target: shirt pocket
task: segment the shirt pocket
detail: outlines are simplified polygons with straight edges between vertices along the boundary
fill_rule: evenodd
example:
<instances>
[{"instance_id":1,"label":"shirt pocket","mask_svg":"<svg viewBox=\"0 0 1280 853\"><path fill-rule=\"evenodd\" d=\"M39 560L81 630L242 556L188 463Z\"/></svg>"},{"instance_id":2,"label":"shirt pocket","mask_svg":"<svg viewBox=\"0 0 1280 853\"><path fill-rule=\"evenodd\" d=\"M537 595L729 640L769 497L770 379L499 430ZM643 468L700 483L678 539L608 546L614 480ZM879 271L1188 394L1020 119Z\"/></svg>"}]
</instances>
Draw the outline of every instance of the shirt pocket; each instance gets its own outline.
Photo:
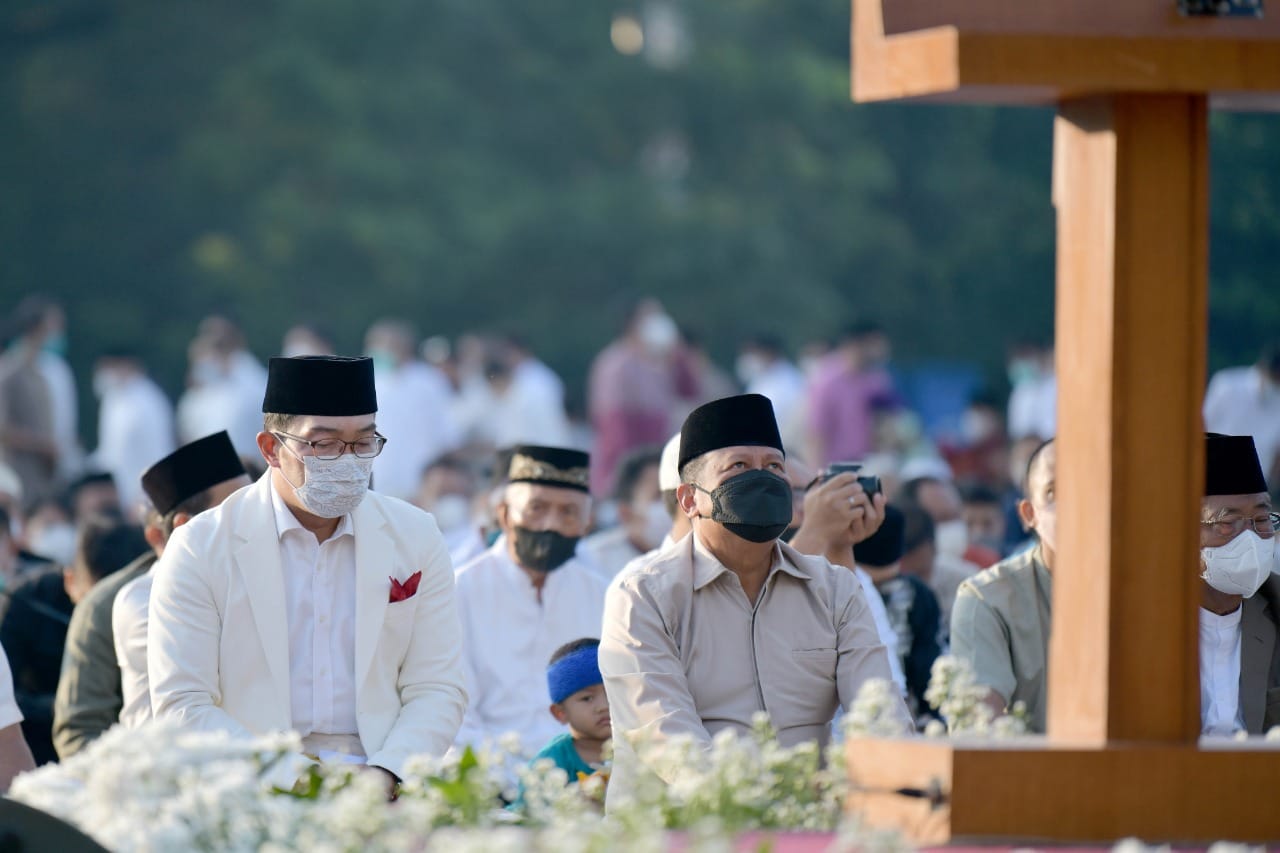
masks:
<instances>
[{"instance_id":1,"label":"shirt pocket","mask_svg":"<svg viewBox=\"0 0 1280 853\"><path fill-rule=\"evenodd\" d=\"M766 693L766 700L775 717L775 725L780 727L821 725L830 720L836 706L836 670L838 658L837 649L816 647L791 650L790 656L791 671L774 685L777 691L772 700Z\"/></svg>"}]
</instances>

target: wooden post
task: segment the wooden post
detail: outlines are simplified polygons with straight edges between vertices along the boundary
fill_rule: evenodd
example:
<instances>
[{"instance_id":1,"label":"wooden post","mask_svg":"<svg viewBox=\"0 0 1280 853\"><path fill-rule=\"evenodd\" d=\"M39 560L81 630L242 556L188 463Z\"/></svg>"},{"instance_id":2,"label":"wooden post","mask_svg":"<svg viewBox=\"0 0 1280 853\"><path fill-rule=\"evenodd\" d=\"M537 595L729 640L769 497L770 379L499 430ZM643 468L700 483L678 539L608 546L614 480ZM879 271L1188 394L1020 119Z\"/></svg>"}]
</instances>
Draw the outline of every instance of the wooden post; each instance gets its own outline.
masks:
<instances>
[{"instance_id":1,"label":"wooden post","mask_svg":"<svg viewBox=\"0 0 1280 853\"><path fill-rule=\"evenodd\" d=\"M1058 218L1056 359L1059 385L1058 510L1058 567L1054 582L1054 631L1051 644L1048 729L1051 740L1100 744L1113 740L1194 744L1199 732L1197 630L1199 505L1203 479L1203 441L1199 408L1205 377L1207 294L1207 107L1205 95L1121 95L1070 100L1061 104L1055 126L1054 197Z\"/></svg>"}]
</instances>

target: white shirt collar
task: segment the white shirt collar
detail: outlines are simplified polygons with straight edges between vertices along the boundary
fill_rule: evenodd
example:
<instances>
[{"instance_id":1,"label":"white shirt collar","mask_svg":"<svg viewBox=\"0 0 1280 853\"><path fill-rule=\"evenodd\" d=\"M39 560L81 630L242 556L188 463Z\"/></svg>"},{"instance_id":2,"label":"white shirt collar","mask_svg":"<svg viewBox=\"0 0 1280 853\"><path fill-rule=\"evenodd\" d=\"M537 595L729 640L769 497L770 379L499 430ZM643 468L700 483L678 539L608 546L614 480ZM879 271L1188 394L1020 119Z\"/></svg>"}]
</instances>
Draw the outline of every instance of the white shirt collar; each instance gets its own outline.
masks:
<instances>
[{"instance_id":1,"label":"white shirt collar","mask_svg":"<svg viewBox=\"0 0 1280 853\"><path fill-rule=\"evenodd\" d=\"M301 524L285 503L275 488L273 482L268 484L277 529L278 539L282 540L287 533L294 530L298 530L310 534ZM342 515L335 533L328 541L347 535L354 535L354 529L350 513Z\"/></svg>"}]
</instances>

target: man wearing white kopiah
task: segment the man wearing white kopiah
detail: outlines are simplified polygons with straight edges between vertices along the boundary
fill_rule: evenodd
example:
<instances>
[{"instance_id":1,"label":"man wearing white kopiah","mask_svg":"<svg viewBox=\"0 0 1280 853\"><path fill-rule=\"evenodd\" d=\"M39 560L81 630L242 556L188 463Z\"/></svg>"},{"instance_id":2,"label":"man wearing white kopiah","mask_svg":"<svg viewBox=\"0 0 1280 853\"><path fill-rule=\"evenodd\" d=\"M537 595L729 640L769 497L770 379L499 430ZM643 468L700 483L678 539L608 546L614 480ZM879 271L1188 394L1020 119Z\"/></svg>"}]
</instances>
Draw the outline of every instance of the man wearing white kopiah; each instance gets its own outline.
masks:
<instances>
[{"instance_id":1,"label":"man wearing white kopiah","mask_svg":"<svg viewBox=\"0 0 1280 853\"><path fill-rule=\"evenodd\" d=\"M545 677L546 663L556 649L568 642L599 633L607 581L574 554L579 539L586 530L590 519L589 456L581 451L520 444L511 450L507 484L495 514L503 534L491 548L459 569L456 576L460 617L463 628L463 658L470 703L456 741L459 747L495 740L506 732L516 732L526 753L532 755L563 730L546 709L551 703Z\"/></svg>"},{"instance_id":2,"label":"man wearing white kopiah","mask_svg":"<svg viewBox=\"0 0 1280 853\"><path fill-rule=\"evenodd\" d=\"M154 570L147 641L151 705L156 720L173 719L191 728L247 734L294 729L302 735L306 753L322 758L369 764L383 774L389 791L412 754L442 755L453 740L467 702L460 667L460 639L451 568L442 536L430 515L401 501L368 492L371 464L386 441L375 429L376 398L371 360L321 356L271 359L258 446L270 469L258 482L176 530Z\"/></svg>"},{"instance_id":3,"label":"man wearing white kopiah","mask_svg":"<svg viewBox=\"0 0 1280 853\"><path fill-rule=\"evenodd\" d=\"M669 783L684 771L654 760L649 749L686 735L704 749L721 730L749 732L755 713L767 712L783 746L812 740L825 745L837 706L849 708L862 684L871 679L892 679L887 652L881 643L863 591L853 573L820 557L804 556L778 539L792 520L792 497L784 466L783 448L770 402L760 395L742 395L708 403L690 414L681 431L679 504L694 530L647 565L629 570L609 588L598 656L613 720L615 758L606 804L610 808L629 799L641 775L652 773ZM907 732L912 722L895 690L889 707Z\"/></svg>"},{"instance_id":4,"label":"man wearing white kopiah","mask_svg":"<svg viewBox=\"0 0 1280 853\"><path fill-rule=\"evenodd\" d=\"M1261 735L1280 723L1280 580L1273 574L1280 566L1276 548L1276 532L1280 517L1274 513L1260 461L1252 437L1209 434L1206 438L1206 476L1200 528L1201 558L1201 606L1199 612L1200 687L1202 734L1230 735L1242 731Z\"/></svg>"}]
</instances>

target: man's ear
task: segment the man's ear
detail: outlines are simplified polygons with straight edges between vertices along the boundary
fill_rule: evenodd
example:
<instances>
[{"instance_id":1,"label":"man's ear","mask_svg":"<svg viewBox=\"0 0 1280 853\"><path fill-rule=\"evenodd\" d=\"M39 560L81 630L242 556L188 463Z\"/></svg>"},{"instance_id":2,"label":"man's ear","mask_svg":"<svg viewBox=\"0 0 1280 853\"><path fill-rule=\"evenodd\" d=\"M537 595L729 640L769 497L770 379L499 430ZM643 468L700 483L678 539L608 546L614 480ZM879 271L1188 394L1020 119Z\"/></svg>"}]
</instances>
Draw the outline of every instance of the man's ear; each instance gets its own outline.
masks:
<instances>
[{"instance_id":1,"label":"man's ear","mask_svg":"<svg viewBox=\"0 0 1280 853\"><path fill-rule=\"evenodd\" d=\"M148 524L144 529L144 537L148 544L158 555L162 550L167 540L162 529L159 525Z\"/></svg>"},{"instance_id":2,"label":"man's ear","mask_svg":"<svg viewBox=\"0 0 1280 853\"><path fill-rule=\"evenodd\" d=\"M683 483L678 486L676 494L677 502L683 513L689 518L697 517L699 513L696 507L696 501L697 489L693 484L687 483Z\"/></svg>"},{"instance_id":3,"label":"man's ear","mask_svg":"<svg viewBox=\"0 0 1280 853\"><path fill-rule=\"evenodd\" d=\"M561 704L554 703L549 706L549 710L552 715L560 724L568 724L568 716Z\"/></svg>"},{"instance_id":4,"label":"man's ear","mask_svg":"<svg viewBox=\"0 0 1280 853\"><path fill-rule=\"evenodd\" d=\"M278 439L272 434L263 430L256 435L256 442L259 450L265 462L271 467L276 468L280 467L278 455Z\"/></svg>"},{"instance_id":5,"label":"man's ear","mask_svg":"<svg viewBox=\"0 0 1280 853\"><path fill-rule=\"evenodd\" d=\"M505 532L509 529L509 508L504 500L496 506L494 512L494 517L500 529Z\"/></svg>"},{"instance_id":6,"label":"man's ear","mask_svg":"<svg viewBox=\"0 0 1280 853\"><path fill-rule=\"evenodd\" d=\"M1034 508L1030 501L1024 498L1019 501L1017 505L1017 513L1021 522L1024 532L1030 532L1034 530L1035 512Z\"/></svg>"}]
</instances>

